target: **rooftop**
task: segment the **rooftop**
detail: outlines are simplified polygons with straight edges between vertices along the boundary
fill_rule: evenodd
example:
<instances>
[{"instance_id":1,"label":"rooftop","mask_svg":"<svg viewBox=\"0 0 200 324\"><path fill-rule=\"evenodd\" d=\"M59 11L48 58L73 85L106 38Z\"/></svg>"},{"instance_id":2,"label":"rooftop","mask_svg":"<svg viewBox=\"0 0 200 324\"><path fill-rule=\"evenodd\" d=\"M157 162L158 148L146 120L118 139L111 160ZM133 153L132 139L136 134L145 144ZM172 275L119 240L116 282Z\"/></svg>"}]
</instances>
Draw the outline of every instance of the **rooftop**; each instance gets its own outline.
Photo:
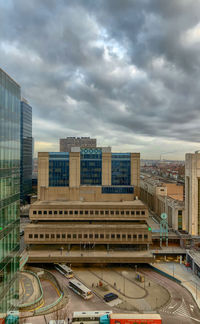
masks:
<instances>
[{"instance_id":1,"label":"rooftop","mask_svg":"<svg viewBox=\"0 0 200 324\"><path fill-rule=\"evenodd\" d=\"M140 200L113 202L107 201L96 202L86 201L73 201L61 200L57 200L55 201L38 201L34 202L31 206L33 208L37 206L55 206L61 207L66 206L66 207L69 206L75 207L80 206L86 207L84 206L99 206L101 207L107 205L105 206L119 207L123 206L126 207L134 207L138 206L139 207L146 208L146 207L142 201Z\"/></svg>"}]
</instances>

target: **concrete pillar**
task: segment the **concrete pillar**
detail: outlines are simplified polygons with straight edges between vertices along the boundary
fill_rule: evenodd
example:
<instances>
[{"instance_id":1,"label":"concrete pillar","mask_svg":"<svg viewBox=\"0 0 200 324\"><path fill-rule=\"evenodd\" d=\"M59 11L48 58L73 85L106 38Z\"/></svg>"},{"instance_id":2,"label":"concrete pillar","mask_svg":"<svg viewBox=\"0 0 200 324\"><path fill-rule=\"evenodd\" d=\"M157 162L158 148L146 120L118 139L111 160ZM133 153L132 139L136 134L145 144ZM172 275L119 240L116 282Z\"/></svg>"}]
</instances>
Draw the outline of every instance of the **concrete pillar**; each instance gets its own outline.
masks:
<instances>
[{"instance_id":1,"label":"concrete pillar","mask_svg":"<svg viewBox=\"0 0 200 324\"><path fill-rule=\"evenodd\" d=\"M69 168L70 172L69 181L69 187L80 187L80 152L72 152L70 153L69 162Z\"/></svg>"},{"instance_id":2,"label":"concrete pillar","mask_svg":"<svg viewBox=\"0 0 200 324\"><path fill-rule=\"evenodd\" d=\"M103 151L102 156L102 186L110 186L111 184L111 153L104 153Z\"/></svg>"},{"instance_id":3,"label":"concrete pillar","mask_svg":"<svg viewBox=\"0 0 200 324\"><path fill-rule=\"evenodd\" d=\"M139 191L140 185L140 153L131 153L131 185L134 186L135 190L135 196L141 197L140 196L140 189Z\"/></svg>"},{"instance_id":4,"label":"concrete pillar","mask_svg":"<svg viewBox=\"0 0 200 324\"><path fill-rule=\"evenodd\" d=\"M180 257L180 264L182 264L182 254Z\"/></svg>"},{"instance_id":5,"label":"concrete pillar","mask_svg":"<svg viewBox=\"0 0 200 324\"><path fill-rule=\"evenodd\" d=\"M45 152L42 152L38 153L38 191L38 200L40 200L41 187L48 187L49 185L49 153Z\"/></svg>"}]
</instances>

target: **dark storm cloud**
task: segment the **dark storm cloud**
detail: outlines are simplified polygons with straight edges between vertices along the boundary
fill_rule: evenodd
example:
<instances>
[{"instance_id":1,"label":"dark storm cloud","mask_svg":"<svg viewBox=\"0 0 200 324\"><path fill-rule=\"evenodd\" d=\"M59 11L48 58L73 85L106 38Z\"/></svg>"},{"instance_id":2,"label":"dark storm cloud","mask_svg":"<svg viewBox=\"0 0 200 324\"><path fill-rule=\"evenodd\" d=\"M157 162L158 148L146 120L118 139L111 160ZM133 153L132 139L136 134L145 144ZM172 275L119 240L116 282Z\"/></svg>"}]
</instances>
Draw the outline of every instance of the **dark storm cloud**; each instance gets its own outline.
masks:
<instances>
[{"instance_id":1,"label":"dark storm cloud","mask_svg":"<svg viewBox=\"0 0 200 324\"><path fill-rule=\"evenodd\" d=\"M200 55L200 27L193 30L200 22L200 2L195 0L108 0L87 1L83 0L72 1L56 0L22 0L5 2L0 0L0 65L21 84L23 92L34 108L34 135L38 141L54 141L60 137L72 135L83 135L100 136L106 143L106 136L110 138L110 145L124 144L123 135L129 144L136 139L134 135L199 142L200 106L200 83L199 78ZM146 145L141 138L140 145ZM131 137L126 137L127 132Z\"/></svg>"}]
</instances>

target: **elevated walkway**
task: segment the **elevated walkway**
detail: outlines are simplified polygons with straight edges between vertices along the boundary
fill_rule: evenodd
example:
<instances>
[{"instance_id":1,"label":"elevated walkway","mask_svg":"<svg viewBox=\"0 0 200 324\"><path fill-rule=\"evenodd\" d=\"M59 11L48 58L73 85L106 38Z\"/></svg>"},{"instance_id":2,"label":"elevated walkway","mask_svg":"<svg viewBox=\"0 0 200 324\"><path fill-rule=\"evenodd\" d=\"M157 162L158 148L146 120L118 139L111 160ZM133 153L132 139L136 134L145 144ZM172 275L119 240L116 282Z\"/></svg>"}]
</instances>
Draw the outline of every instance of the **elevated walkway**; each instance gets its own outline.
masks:
<instances>
[{"instance_id":1,"label":"elevated walkway","mask_svg":"<svg viewBox=\"0 0 200 324\"><path fill-rule=\"evenodd\" d=\"M69 251L63 250L53 250L45 249L41 250L37 249L32 249L28 251L29 257L29 263L70 263L74 264L90 263L104 264L113 263L153 263L154 259L153 254L149 251L134 251L130 250L126 251L118 251L108 250L110 251L102 250L87 250L81 251L73 250Z\"/></svg>"}]
</instances>

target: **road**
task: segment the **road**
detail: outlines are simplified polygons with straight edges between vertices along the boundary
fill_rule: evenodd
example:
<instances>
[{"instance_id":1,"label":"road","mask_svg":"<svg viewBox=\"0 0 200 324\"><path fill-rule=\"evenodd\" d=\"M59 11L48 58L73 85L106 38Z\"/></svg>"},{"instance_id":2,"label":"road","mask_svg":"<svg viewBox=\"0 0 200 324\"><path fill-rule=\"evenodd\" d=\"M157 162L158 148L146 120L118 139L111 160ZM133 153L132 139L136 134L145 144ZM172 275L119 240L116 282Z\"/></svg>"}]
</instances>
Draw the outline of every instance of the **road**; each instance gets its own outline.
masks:
<instances>
[{"instance_id":1,"label":"road","mask_svg":"<svg viewBox=\"0 0 200 324\"><path fill-rule=\"evenodd\" d=\"M143 269L142 272L151 279L158 282L163 286L167 288L170 293L171 297L171 301L159 311L163 319L163 324L173 324L177 322L182 324L191 323L189 324L196 323L200 323L200 312L197 305L192 296L185 288L169 279L155 272L150 269Z\"/></svg>"}]
</instances>

